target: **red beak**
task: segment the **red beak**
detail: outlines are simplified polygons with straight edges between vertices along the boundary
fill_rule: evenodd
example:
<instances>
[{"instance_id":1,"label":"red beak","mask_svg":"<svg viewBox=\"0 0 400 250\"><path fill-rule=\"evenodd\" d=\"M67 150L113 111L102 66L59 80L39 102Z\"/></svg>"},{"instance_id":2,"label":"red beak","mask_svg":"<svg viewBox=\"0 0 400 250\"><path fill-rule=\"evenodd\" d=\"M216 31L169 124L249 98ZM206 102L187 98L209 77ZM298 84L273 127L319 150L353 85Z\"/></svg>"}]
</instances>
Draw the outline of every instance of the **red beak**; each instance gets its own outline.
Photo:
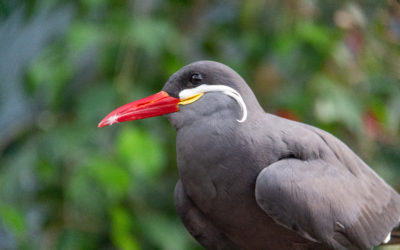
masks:
<instances>
[{"instance_id":1,"label":"red beak","mask_svg":"<svg viewBox=\"0 0 400 250\"><path fill-rule=\"evenodd\" d=\"M134 120L147 118L175 112L179 111L178 104L181 101L177 98L171 97L164 91L155 94L147 97L127 104L120 107L113 111L104 118L98 125L98 128L111 125L116 123Z\"/></svg>"}]
</instances>

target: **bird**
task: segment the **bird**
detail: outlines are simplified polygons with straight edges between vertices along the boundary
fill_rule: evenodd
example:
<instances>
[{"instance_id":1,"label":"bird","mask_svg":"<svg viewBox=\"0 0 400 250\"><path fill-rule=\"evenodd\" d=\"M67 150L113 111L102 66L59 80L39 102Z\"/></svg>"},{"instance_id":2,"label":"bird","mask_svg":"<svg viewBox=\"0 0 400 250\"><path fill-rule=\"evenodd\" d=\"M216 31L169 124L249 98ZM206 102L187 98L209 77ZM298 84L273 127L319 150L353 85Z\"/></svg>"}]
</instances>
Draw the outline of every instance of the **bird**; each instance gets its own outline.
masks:
<instances>
[{"instance_id":1,"label":"bird","mask_svg":"<svg viewBox=\"0 0 400 250\"><path fill-rule=\"evenodd\" d=\"M380 177L344 143L333 135L316 127L270 114L265 112L258 102L255 95L243 78L230 67L216 61L196 61L181 68L169 78L160 92L150 96L127 104L113 111L100 122L98 127L105 127L116 123L165 115L176 130L176 149L179 178L174 191L174 201L178 215L189 233L206 249L358 249L370 249L381 244L400 243L400 195Z\"/></svg>"}]
</instances>

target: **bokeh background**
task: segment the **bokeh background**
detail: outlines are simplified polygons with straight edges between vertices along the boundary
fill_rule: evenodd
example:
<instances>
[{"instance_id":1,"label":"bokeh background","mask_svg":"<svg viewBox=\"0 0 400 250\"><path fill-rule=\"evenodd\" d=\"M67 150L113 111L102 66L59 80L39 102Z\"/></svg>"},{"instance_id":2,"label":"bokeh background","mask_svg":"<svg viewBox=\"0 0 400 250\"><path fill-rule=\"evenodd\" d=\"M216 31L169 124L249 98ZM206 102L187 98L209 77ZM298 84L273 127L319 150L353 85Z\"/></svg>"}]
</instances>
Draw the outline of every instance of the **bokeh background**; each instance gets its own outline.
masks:
<instances>
[{"instance_id":1,"label":"bokeh background","mask_svg":"<svg viewBox=\"0 0 400 250\"><path fill-rule=\"evenodd\" d=\"M173 203L173 189L178 178L175 156L175 132L165 118L159 117L100 129L96 127L101 118L120 105L159 91L169 76L185 64L202 59L216 60L232 67L246 79L267 112L308 123L329 131L344 141L388 182L400 192L400 4L393 0L338 1L292 0L205 1L180 0L76 0L72 1L50 0L1 0L0 5L0 249L202 249L188 234L177 218Z\"/></svg>"}]
</instances>

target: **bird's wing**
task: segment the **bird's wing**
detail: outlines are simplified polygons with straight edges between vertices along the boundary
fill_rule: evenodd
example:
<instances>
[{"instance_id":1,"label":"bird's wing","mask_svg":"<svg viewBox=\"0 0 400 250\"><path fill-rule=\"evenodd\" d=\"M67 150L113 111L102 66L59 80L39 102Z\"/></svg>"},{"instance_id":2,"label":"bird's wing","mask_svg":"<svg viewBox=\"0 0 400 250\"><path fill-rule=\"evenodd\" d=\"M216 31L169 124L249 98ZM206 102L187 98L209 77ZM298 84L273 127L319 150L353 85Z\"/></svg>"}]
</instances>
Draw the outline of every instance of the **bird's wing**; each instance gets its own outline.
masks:
<instances>
[{"instance_id":1,"label":"bird's wing","mask_svg":"<svg viewBox=\"0 0 400 250\"><path fill-rule=\"evenodd\" d=\"M384 242L391 230L399 223L400 215L400 199L399 195L358 158L355 154L336 138L322 131L313 131L318 134L323 142L318 155L308 159L305 154L299 153L291 154L290 158L281 159L262 170L257 179L255 190L257 203L262 209L278 223L301 234L302 236L311 240L323 243L334 249L369 249ZM302 155L302 159L296 158L297 154Z\"/></svg>"},{"instance_id":2,"label":"bird's wing","mask_svg":"<svg viewBox=\"0 0 400 250\"><path fill-rule=\"evenodd\" d=\"M196 206L188 196L185 191L180 179L176 185L174 194L175 204L178 214L183 223L192 236L199 242L207 249L234 250L240 248L230 240L226 235L216 228Z\"/></svg>"}]
</instances>

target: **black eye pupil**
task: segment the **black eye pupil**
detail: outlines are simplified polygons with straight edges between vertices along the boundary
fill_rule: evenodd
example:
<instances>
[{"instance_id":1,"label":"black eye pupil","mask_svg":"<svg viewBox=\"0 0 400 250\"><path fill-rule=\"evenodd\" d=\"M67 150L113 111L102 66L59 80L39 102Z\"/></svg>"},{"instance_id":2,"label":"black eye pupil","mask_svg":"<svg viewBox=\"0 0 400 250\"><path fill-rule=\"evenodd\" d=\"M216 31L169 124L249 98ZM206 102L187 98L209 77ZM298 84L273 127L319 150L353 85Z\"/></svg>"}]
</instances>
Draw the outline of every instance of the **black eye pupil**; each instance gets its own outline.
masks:
<instances>
[{"instance_id":1,"label":"black eye pupil","mask_svg":"<svg viewBox=\"0 0 400 250\"><path fill-rule=\"evenodd\" d=\"M194 82L198 82L202 80L202 78L201 74L195 73L197 74L193 74L191 77L191 81Z\"/></svg>"}]
</instances>

